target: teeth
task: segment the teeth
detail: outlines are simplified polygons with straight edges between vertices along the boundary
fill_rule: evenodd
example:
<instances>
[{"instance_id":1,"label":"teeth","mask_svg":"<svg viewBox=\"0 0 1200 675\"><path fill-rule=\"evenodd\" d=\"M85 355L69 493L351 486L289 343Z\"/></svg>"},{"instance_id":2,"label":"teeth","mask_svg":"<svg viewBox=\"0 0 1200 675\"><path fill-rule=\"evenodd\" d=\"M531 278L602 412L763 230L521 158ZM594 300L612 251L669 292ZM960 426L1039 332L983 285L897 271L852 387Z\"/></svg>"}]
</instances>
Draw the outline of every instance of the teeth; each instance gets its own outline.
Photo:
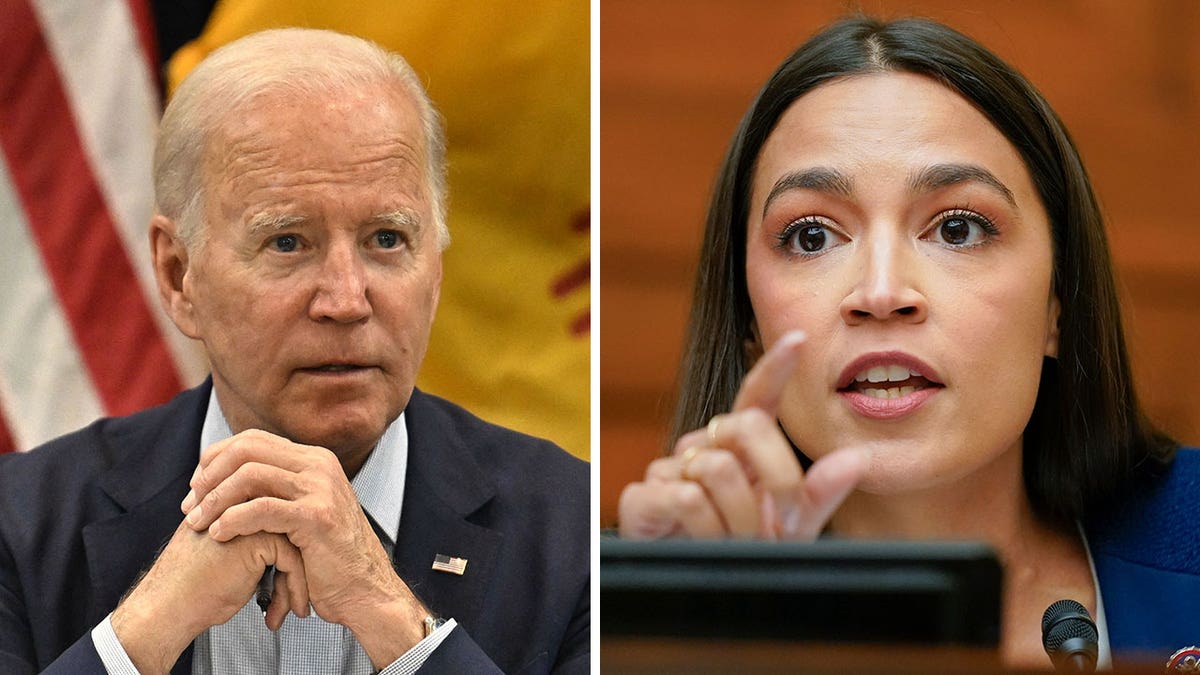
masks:
<instances>
[{"instance_id":1,"label":"teeth","mask_svg":"<svg viewBox=\"0 0 1200 675\"><path fill-rule=\"evenodd\" d=\"M880 399L894 399L908 396L916 391L916 387L908 386L902 387L895 387L883 389L881 388L865 388L861 391L868 396Z\"/></svg>"},{"instance_id":2,"label":"teeth","mask_svg":"<svg viewBox=\"0 0 1200 675\"><path fill-rule=\"evenodd\" d=\"M893 382L897 382L906 380L914 376L920 376L920 374L903 366L895 365L889 365L885 366L878 366L859 372L854 378L856 382L868 382L875 383L888 381Z\"/></svg>"}]
</instances>

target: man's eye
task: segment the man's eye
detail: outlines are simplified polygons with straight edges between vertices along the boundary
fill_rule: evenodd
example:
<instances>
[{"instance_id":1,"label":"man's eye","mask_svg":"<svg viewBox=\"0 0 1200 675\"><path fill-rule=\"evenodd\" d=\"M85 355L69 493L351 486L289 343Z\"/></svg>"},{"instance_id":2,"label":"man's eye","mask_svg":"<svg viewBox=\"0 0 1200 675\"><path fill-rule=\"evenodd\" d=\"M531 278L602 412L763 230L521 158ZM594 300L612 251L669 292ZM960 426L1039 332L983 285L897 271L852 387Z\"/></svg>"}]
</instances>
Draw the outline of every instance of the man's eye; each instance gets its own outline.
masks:
<instances>
[{"instance_id":1,"label":"man's eye","mask_svg":"<svg viewBox=\"0 0 1200 675\"><path fill-rule=\"evenodd\" d=\"M276 250L282 252L293 252L299 247L299 238L295 235L286 234L278 236L272 239L271 246Z\"/></svg>"},{"instance_id":2,"label":"man's eye","mask_svg":"<svg viewBox=\"0 0 1200 675\"><path fill-rule=\"evenodd\" d=\"M397 247L401 244L401 238L398 232L391 230L381 230L374 235L377 244L380 248L389 249Z\"/></svg>"}]
</instances>

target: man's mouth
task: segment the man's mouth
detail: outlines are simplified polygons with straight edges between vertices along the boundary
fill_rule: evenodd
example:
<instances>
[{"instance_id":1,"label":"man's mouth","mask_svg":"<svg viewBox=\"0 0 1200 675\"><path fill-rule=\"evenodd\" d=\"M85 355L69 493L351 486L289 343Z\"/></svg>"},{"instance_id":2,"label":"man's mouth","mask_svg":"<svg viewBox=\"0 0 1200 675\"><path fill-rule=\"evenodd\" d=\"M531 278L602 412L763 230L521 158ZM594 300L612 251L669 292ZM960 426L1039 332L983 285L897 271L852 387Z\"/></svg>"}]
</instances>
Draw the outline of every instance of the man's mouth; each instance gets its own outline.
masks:
<instances>
[{"instance_id":1,"label":"man's mouth","mask_svg":"<svg viewBox=\"0 0 1200 675\"><path fill-rule=\"evenodd\" d=\"M890 364L875 366L859 371L848 385L838 390L842 392L856 392L877 399L895 399L904 397L926 388L945 386L940 383L931 380L919 372L903 365Z\"/></svg>"},{"instance_id":2,"label":"man's mouth","mask_svg":"<svg viewBox=\"0 0 1200 675\"><path fill-rule=\"evenodd\" d=\"M317 366L300 368L301 371L313 373L330 374L347 373L365 369L370 367L360 364L325 364Z\"/></svg>"}]
</instances>

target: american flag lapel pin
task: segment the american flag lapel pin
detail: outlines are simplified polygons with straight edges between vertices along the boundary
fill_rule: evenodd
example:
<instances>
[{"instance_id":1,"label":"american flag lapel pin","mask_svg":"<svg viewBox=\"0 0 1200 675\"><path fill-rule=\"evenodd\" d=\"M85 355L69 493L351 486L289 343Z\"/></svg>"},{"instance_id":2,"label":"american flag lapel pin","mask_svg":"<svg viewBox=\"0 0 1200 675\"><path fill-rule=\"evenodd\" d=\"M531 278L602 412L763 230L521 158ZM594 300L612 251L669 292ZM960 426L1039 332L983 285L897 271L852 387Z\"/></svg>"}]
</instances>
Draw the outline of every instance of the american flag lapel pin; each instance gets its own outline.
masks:
<instances>
[{"instance_id":1,"label":"american flag lapel pin","mask_svg":"<svg viewBox=\"0 0 1200 675\"><path fill-rule=\"evenodd\" d=\"M453 557L442 554L436 554L432 566L433 570L455 574L461 576L463 575L468 561L465 558Z\"/></svg>"},{"instance_id":2,"label":"american flag lapel pin","mask_svg":"<svg viewBox=\"0 0 1200 675\"><path fill-rule=\"evenodd\" d=\"M1183 648L1177 651L1171 656L1166 665L1164 673L1200 673L1200 649L1195 645Z\"/></svg>"}]
</instances>

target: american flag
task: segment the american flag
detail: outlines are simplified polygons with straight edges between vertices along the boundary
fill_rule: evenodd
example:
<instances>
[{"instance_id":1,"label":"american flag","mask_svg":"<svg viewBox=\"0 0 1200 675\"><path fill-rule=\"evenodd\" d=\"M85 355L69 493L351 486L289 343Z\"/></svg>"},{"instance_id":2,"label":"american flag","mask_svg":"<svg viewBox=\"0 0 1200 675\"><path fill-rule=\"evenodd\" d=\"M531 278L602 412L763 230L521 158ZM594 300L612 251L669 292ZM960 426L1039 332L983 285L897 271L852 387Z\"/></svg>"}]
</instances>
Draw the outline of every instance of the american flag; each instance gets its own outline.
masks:
<instances>
[{"instance_id":1,"label":"american flag","mask_svg":"<svg viewBox=\"0 0 1200 675\"><path fill-rule=\"evenodd\" d=\"M463 575L468 561L464 558L453 557L442 554L437 554L432 565L433 570L452 573L458 575Z\"/></svg>"},{"instance_id":2,"label":"american flag","mask_svg":"<svg viewBox=\"0 0 1200 675\"><path fill-rule=\"evenodd\" d=\"M25 450L107 414L126 414L163 401L202 378L206 368L199 351L181 336L159 307L149 257L146 229L153 207L151 163L154 132L160 110L154 31L147 0L0 0L0 451Z\"/></svg>"}]
</instances>

